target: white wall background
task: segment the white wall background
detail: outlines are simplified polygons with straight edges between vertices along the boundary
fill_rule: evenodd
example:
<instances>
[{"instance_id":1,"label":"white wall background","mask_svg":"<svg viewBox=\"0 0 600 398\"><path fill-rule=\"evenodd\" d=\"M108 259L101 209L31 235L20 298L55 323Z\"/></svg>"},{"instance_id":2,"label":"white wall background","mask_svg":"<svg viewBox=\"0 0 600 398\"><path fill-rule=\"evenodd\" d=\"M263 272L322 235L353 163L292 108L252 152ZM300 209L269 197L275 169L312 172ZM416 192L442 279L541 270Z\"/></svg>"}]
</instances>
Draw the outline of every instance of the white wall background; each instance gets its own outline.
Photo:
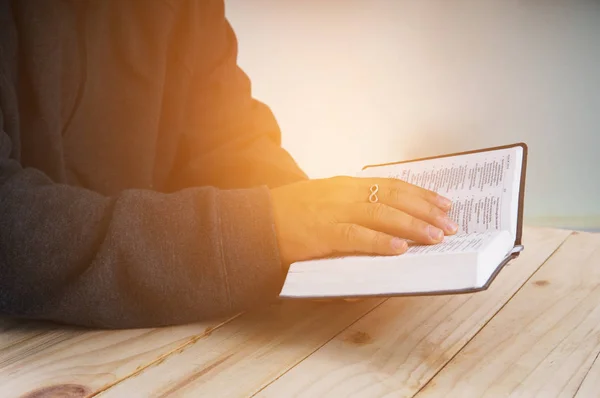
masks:
<instances>
[{"instance_id":1,"label":"white wall background","mask_svg":"<svg viewBox=\"0 0 600 398\"><path fill-rule=\"evenodd\" d=\"M600 220L600 1L556 0L458 0L454 1L364 0L226 0L227 14L237 34L240 46L239 63L252 79L254 95L271 106L282 128L284 145L312 177L352 174L365 164L399 160L523 141L530 147L526 209L528 219L558 217Z\"/></svg>"}]
</instances>

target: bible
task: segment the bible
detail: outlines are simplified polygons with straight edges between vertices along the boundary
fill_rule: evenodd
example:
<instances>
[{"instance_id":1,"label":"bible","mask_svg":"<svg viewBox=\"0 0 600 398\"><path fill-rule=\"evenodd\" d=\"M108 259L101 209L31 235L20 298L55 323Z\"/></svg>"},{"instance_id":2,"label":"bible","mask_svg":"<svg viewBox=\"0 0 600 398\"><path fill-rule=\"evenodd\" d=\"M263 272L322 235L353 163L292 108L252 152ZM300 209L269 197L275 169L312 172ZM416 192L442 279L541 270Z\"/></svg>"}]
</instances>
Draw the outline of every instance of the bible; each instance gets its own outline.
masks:
<instances>
[{"instance_id":1,"label":"bible","mask_svg":"<svg viewBox=\"0 0 600 398\"><path fill-rule=\"evenodd\" d=\"M452 200L453 204L448 216L460 225L456 235L446 237L441 243L423 246L410 241L408 251L398 256L366 256L354 255L302 261L291 264L280 294L280 298L352 298L374 296L424 295L470 293L487 289L501 269L523 251L522 231L527 151L527 144L519 143L504 146L401 162L366 166L357 177L375 177L396 178L438 193Z\"/></svg>"}]
</instances>

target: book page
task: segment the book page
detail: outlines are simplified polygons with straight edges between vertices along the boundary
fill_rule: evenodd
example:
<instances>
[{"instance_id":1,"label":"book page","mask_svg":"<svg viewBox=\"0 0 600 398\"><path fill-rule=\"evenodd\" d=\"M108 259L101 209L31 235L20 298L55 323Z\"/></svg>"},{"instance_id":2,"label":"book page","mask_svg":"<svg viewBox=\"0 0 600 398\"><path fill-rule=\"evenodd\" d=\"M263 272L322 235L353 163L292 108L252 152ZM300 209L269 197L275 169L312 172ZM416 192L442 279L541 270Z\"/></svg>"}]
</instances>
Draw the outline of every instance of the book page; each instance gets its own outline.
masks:
<instances>
[{"instance_id":1,"label":"book page","mask_svg":"<svg viewBox=\"0 0 600 398\"><path fill-rule=\"evenodd\" d=\"M498 232L495 231L491 232L475 232L468 234L462 234L446 237L443 242L433 245L426 245L410 244L408 251L402 255L404 256L417 255L440 254L475 252L480 250L485 247L488 243L498 235Z\"/></svg>"},{"instance_id":2,"label":"book page","mask_svg":"<svg viewBox=\"0 0 600 398\"><path fill-rule=\"evenodd\" d=\"M359 173L359 177L382 177L397 178L412 184L434 191L452 200L454 204L449 216L459 224L459 234L482 233L480 232L507 230L516 236L520 179L523 153L523 148L518 146L510 148L462 155L368 168Z\"/></svg>"}]
</instances>

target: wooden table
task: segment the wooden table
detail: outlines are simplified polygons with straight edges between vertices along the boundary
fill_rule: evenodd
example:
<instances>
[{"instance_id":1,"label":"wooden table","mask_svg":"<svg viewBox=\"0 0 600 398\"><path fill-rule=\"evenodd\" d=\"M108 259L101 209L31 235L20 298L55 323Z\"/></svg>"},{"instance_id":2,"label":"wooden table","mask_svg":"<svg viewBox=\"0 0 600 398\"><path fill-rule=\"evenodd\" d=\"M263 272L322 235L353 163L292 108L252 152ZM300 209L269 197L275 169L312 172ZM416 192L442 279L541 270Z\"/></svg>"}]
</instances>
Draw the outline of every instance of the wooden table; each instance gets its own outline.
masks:
<instances>
[{"instance_id":1,"label":"wooden table","mask_svg":"<svg viewBox=\"0 0 600 398\"><path fill-rule=\"evenodd\" d=\"M520 258L504 269L488 291L467 295L381 299L371 299L350 303L286 302L261 311L240 315L231 319L170 328L114 331L91 331L0 319L0 397L73 397L98 395L102 397L151 397L174 396L209 397L434 397L531 396L600 397L600 235L550 229L526 228L524 239L526 248Z\"/></svg>"}]
</instances>

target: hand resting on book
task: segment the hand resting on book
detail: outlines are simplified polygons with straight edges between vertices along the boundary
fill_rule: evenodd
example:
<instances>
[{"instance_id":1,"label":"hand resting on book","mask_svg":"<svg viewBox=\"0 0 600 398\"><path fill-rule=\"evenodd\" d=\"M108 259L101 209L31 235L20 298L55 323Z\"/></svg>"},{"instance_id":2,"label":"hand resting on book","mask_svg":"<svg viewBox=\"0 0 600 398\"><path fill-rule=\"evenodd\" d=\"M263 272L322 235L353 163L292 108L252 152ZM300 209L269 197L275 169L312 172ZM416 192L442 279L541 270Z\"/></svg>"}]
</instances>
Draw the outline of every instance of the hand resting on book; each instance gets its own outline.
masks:
<instances>
[{"instance_id":1,"label":"hand resting on book","mask_svg":"<svg viewBox=\"0 0 600 398\"><path fill-rule=\"evenodd\" d=\"M396 179L373 178L335 177L327 179L305 181L273 189L272 196L276 230L282 261L286 265L298 261L340 254L398 255L406 251L408 247L406 239L425 244L433 244L441 242L445 236L456 233L458 226L447 216L452 204L449 200L433 192ZM378 203L369 203L370 187L379 184Z\"/></svg>"},{"instance_id":2,"label":"hand resting on book","mask_svg":"<svg viewBox=\"0 0 600 398\"><path fill-rule=\"evenodd\" d=\"M275 191L276 216L283 253L292 256L314 255L319 258L322 253L354 250L358 255L352 253L294 262L288 267L285 282L279 297L290 299L328 299L408 295L451 294L484 291L504 266L515 258L523 248L521 240L527 152L526 143L517 144L402 162L365 166L355 179L335 179L288 187L289 191ZM441 242L429 239L426 233L446 225L445 215L459 224L456 234L451 227L444 229L449 236ZM391 255L392 235L412 240L406 253L400 248L401 255ZM373 183L380 185L379 206L369 206L368 191ZM434 192L452 201L450 210ZM288 207L277 208L282 203ZM285 218L296 215L297 219Z\"/></svg>"}]
</instances>

